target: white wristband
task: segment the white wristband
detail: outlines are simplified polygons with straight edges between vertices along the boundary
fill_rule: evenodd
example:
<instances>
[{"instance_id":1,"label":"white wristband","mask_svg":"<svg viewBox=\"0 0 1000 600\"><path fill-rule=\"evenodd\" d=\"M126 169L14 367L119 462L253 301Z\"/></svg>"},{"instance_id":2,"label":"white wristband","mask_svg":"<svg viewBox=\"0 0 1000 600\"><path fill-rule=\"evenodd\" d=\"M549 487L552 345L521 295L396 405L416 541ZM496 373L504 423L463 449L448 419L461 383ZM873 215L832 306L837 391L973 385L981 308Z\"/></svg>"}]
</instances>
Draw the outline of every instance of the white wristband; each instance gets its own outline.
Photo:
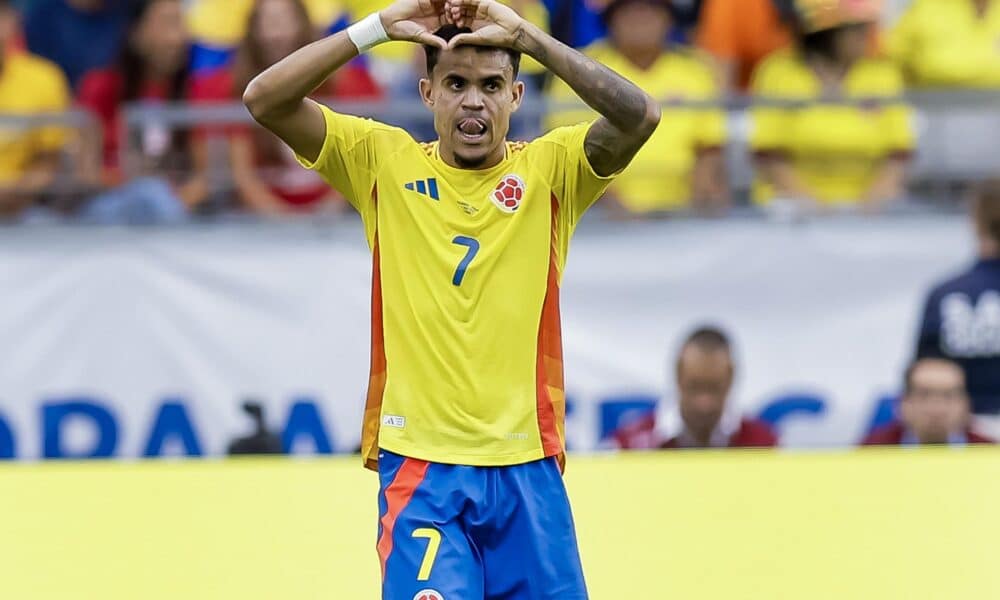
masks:
<instances>
[{"instance_id":1,"label":"white wristband","mask_svg":"<svg viewBox=\"0 0 1000 600\"><path fill-rule=\"evenodd\" d=\"M391 40L383 27L378 11L369 15L363 19L351 25L347 29L347 34L357 48L359 53L363 53L377 45Z\"/></svg>"}]
</instances>

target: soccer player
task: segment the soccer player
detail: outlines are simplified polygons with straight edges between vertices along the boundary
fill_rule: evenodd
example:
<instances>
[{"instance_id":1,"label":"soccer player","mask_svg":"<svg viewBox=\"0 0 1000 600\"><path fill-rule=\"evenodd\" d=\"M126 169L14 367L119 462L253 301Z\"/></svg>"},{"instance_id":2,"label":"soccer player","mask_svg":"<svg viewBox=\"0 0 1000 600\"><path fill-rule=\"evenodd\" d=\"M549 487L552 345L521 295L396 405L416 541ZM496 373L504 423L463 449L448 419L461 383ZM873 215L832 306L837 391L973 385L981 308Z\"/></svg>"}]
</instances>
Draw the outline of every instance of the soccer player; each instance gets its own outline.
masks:
<instances>
[{"instance_id":1,"label":"soccer player","mask_svg":"<svg viewBox=\"0 0 1000 600\"><path fill-rule=\"evenodd\" d=\"M361 442L364 459L380 476L378 552L381 560L385 600L576 599L587 598L568 501L562 479L565 407L559 313L559 283L571 235L580 217L653 132L659 121L658 105L637 87L605 67L553 39L495 0L401 0L341 32L301 49L262 73L249 84L243 98L254 118L286 142L306 166L319 172L360 212L373 255L371 374ZM422 145L398 128L332 112L306 96L358 53L390 39L424 44L428 76L419 83L423 103L433 112L438 141ZM520 55L527 54L568 83L601 117L590 123L557 129L529 143L506 142L510 117L522 101L524 86L517 78Z\"/></svg>"}]
</instances>

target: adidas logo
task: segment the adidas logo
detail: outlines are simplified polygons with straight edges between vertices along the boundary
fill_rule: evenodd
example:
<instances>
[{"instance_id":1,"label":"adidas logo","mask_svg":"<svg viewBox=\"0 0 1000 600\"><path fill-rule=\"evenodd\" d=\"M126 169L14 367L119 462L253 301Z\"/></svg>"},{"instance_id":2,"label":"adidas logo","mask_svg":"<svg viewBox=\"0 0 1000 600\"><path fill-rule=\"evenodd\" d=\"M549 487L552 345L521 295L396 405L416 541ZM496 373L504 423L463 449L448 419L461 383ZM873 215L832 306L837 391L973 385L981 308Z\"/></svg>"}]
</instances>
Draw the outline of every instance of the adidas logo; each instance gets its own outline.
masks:
<instances>
[{"instance_id":1,"label":"adidas logo","mask_svg":"<svg viewBox=\"0 0 1000 600\"><path fill-rule=\"evenodd\" d=\"M406 190L414 191L422 195L428 196L432 199L436 201L440 200L436 178L427 178L429 179L410 182L403 185Z\"/></svg>"}]
</instances>

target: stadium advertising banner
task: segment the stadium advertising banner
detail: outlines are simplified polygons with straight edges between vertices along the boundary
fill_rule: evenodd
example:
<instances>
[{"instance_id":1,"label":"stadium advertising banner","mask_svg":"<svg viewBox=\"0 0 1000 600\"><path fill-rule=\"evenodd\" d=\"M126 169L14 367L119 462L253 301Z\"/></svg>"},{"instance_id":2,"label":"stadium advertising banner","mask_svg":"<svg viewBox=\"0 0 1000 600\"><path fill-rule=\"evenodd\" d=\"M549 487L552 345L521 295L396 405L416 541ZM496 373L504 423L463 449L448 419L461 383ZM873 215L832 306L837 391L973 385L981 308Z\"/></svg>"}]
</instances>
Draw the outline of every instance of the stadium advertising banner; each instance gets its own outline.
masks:
<instances>
[{"instance_id":1,"label":"stadium advertising banner","mask_svg":"<svg viewBox=\"0 0 1000 600\"><path fill-rule=\"evenodd\" d=\"M246 226L176 229L34 229L6 231L0 238L0 291L0 458L127 457L225 454L232 441L252 433L253 423L240 406L250 400L265 406L267 424L286 451L298 453L351 452L357 447L368 372L371 260L358 224L351 220L333 225ZM572 450L593 450L622 421L655 408L669 413L673 354L680 339L697 324L717 323L729 331L738 345L738 383L732 399L739 409L774 422L788 448L854 444L874 422L890 415L901 372L913 348L920 305L929 285L970 261L973 243L962 218L910 218L900 219L840 219L814 223L730 222L585 223L574 240L563 283L562 306L569 411L567 433Z\"/></svg>"}]
</instances>

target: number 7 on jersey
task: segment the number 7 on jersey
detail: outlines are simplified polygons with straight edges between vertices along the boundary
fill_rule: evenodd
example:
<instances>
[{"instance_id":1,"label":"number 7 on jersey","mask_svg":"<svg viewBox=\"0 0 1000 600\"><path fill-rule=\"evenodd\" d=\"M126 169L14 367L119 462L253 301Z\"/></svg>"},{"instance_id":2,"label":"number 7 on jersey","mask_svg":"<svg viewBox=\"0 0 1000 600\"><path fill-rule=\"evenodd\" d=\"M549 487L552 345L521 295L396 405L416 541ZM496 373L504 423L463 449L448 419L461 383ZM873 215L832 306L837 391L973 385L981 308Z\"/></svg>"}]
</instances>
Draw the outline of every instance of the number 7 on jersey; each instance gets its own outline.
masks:
<instances>
[{"instance_id":1,"label":"number 7 on jersey","mask_svg":"<svg viewBox=\"0 0 1000 600\"><path fill-rule=\"evenodd\" d=\"M478 240L464 236L456 236L452 241L453 244L459 245L467 247L467 251L465 255L458 265L454 274L452 282L454 286L461 286L463 280L468 267L478 252L480 247Z\"/></svg>"}]
</instances>

